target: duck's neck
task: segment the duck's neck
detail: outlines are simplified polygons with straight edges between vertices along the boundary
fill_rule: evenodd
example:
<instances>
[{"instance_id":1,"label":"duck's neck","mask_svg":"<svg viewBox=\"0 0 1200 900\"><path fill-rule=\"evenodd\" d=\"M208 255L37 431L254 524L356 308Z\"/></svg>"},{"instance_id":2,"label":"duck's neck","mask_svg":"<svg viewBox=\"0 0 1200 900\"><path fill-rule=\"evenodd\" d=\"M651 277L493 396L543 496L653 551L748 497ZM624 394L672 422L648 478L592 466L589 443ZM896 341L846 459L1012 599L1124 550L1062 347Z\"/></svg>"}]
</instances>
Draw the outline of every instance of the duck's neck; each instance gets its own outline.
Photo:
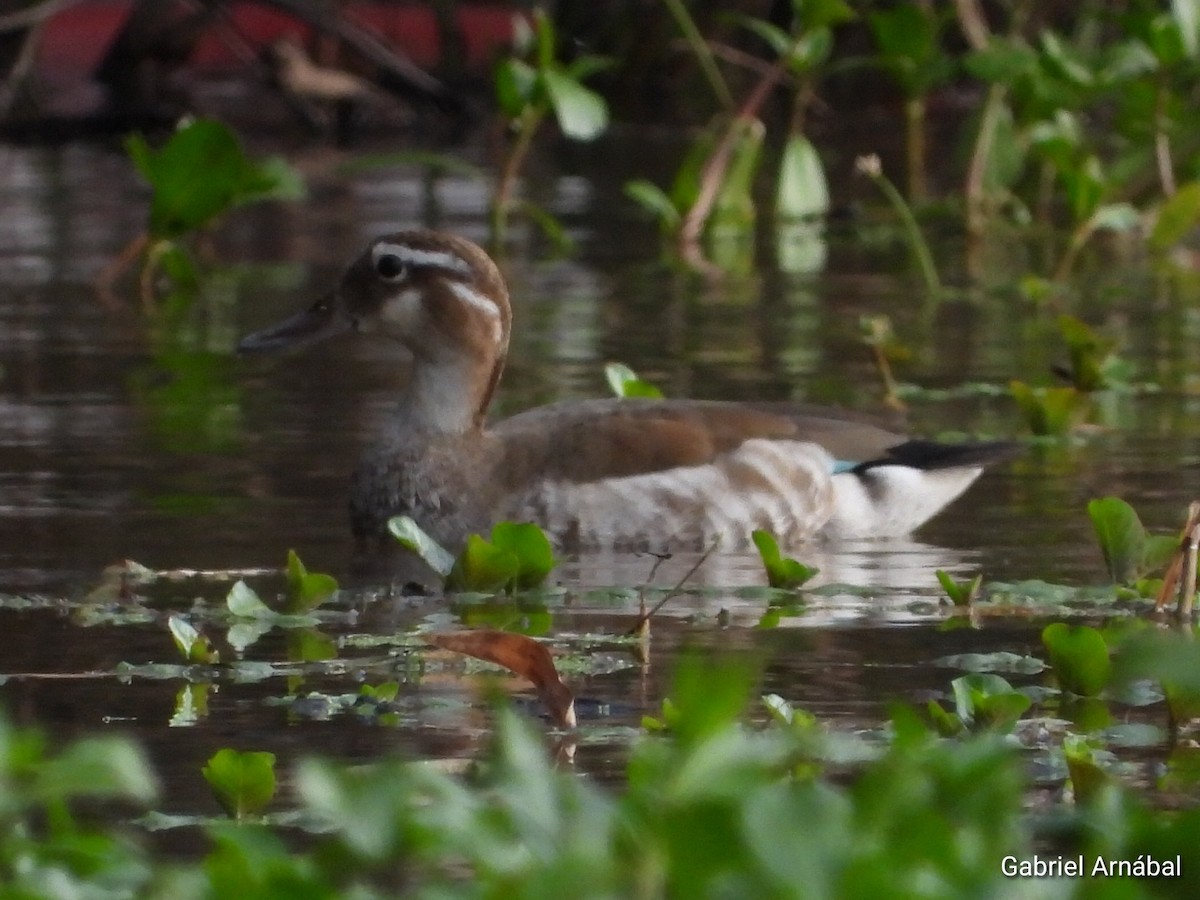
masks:
<instances>
[{"instance_id":1,"label":"duck's neck","mask_svg":"<svg viewBox=\"0 0 1200 900\"><path fill-rule=\"evenodd\" d=\"M450 356L434 360L417 358L409 383L400 398L397 426L405 431L414 431L429 436L451 436L477 432L483 428L487 410L503 367L503 361L471 359L465 356Z\"/></svg>"}]
</instances>

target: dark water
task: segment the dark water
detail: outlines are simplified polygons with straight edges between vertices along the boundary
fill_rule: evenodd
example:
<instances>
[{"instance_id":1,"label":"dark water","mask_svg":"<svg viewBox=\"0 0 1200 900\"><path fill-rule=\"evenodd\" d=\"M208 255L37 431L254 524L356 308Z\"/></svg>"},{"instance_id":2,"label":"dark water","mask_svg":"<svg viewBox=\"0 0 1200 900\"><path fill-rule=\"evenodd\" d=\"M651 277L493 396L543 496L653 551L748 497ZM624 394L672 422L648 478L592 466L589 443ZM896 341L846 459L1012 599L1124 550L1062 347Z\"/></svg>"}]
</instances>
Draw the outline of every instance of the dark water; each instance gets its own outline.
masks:
<instances>
[{"instance_id":1,"label":"dark water","mask_svg":"<svg viewBox=\"0 0 1200 900\"><path fill-rule=\"evenodd\" d=\"M1132 261L1090 267L1065 307L1120 339L1124 354L1157 390L1104 397L1098 427L1076 440L1031 448L1020 460L986 474L970 493L911 540L806 548L795 555L822 569L816 584L847 584L780 611L775 628L757 628L769 605L757 560L724 554L712 557L656 621L648 662L611 638L628 628L654 560L631 555L567 559L556 573L557 588L532 609L476 608L402 595L398 583L357 565L345 522L346 475L404 373L404 360L390 347L352 338L283 359L246 361L231 355L237 339L316 296L371 236L422 223L484 238L485 189L474 181L399 168L344 175L335 151L312 151L295 160L310 177L312 196L306 204L239 211L199 251L210 276L198 298L145 308L129 278L103 298L92 281L142 225L145 196L119 150L71 146L52 150L0 148L0 617L4 638L0 700L17 719L45 723L56 735L115 728L145 739L168 783L166 808L210 808L197 769L218 746L273 749L286 761L312 751L358 760L394 750L420 756L469 757L487 735L488 717L461 662L414 649L416 631L468 622L521 627L551 639L572 661L585 725L579 765L609 774L640 715L658 708L681 647L746 649L763 661L763 686L849 730L877 729L889 700L945 696L955 671L933 662L948 654L1003 649L1040 656L1038 614L990 615L972 629L944 630L935 569L1011 582L1035 578L1075 585L1103 584L1105 574L1084 509L1089 498L1113 493L1130 500L1153 528L1176 529L1197 488L1200 455L1197 275ZM1020 298L1014 278L1038 267L1038 253L998 240L980 285L934 305L924 299L897 233L866 220L835 227L825 240L761 238L750 273L710 283L661 263L656 234L620 197L621 171L595 169L599 159L627 161L633 154L617 146L536 171L537 198L564 218L580 252L562 259L531 228L516 225L504 265L515 301L515 332L499 410L606 393L602 364L621 359L677 397L802 399L876 409L881 385L859 333L858 316L887 312L912 355L896 369L901 380L935 390L1039 380L1064 354L1051 309ZM177 662L165 617L187 612L213 636L227 662L238 657L224 642L226 577L162 580L144 589L138 615L84 601L110 563L129 558L157 570L277 570L290 548L348 588L319 631L336 644L337 659L286 666L300 654L278 628L247 648L244 660L278 665L266 675L190 673L208 710L190 720L178 696L186 677L120 667ZM1024 427L1006 395L962 390L911 400L910 427L921 434L1015 435ZM355 693L360 682L400 681L399 724L381 724L294 698ZM677 557L657 569L654 584L670 588L695 560ZM961 248L945 244L938 252L951 279L960 268ZM269 595L279 580L250 578Z\"/></svg>"}]
</instances>

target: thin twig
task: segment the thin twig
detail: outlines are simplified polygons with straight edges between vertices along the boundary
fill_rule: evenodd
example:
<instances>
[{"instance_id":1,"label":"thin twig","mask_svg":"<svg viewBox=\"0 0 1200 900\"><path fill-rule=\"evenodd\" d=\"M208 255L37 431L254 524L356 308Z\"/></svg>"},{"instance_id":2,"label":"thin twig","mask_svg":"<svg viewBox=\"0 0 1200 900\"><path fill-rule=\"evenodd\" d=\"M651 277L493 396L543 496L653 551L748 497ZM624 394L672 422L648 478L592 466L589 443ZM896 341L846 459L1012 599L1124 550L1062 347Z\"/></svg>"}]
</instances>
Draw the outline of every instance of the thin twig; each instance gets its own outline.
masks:
<instances>
[{"instance_id":1,"label":"thin twig","mask_svg":"<svg viewBox=\"0 0 1200 900\"><path fill-rule=\"evenodd\" d=\"M676 584L652 609L642 614L631 628L626 633L631 635L637 634L650 619L670 600L679 594L683 586L707 560L719 545L720 541L716 540L707 548L696 562L682 577Z\"/></svg>"},{"instance_id":2,"label":"thin twig","mask_svg":"<svg viewBox=\"0 0 1200 900\"><path fill-rule=\"evenodd\" d=\"M85 0L48 0L42 4L0 16L0 33L23 29L41 23L60 12L73 6L81 4Z\"/></svg>"},{"instance_id":3,"label":"thin twig","mask_svg":"<svg viewBox=\"0 0 1200 900\"><path fill-rule=\"evenodd\" d=\"M1176 596L1180 584L1184 566L1184 558L1187 548L1200 524L1200 501L1193 501L1189 506L1187 520L1182 530L1180 544L1174 553L1163 577L1163 583L1156 601L1155 608L1156 612L1162 611L1172 597ZM1194 583L1192 593L1196 592Z\"/></svg>"},{"instance_id":4,"label":"thin twig","mask_svg":"<svg viewBox=\"0 0 1200 900\"><path fill-rule=\"evenodd\" d=\"M1180 582L1177 610L1177 614L1180 619L1190 619L1193 607L1197 586L1197 555L1200 550L1200 524L1196 524L1188 533L1184 546L1184 553L1183 576Z\"/></svg>"},{"instance_id":5,"label":"thin twig","mask_svg":"<svg viewBox=\"0 0 1200 900\"><path fill-rule=\"evenodd\" d=\"M16 58L7 76L0 85L0 120L7 118L18 100L23 85L33 69L44 28L45 22L41 21L29 29L23 40Z\"/></svg>"}]
</instances>

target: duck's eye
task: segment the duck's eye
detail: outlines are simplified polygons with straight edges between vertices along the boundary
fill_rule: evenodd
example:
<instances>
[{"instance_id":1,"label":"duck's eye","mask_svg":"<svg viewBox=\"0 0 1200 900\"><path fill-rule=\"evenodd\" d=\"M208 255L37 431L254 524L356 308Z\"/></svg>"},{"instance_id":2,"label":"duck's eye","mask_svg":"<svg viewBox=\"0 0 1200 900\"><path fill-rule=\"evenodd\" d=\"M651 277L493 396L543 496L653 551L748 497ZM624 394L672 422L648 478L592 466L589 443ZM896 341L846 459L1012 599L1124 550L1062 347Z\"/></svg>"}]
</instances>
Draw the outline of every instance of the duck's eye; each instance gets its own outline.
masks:
<instances>
[{"instance_id":1,"label":"duck's eye","mask_svg":"<svg viewBox=\"0 0 1200 900\"><path fill-rule=\"evenodd\" d=\"M375 262L377 274L382 278L389 281L399 280L407 274L407 267L397 255L391 254L381 254Z\"/></svg>"}]
</instances>

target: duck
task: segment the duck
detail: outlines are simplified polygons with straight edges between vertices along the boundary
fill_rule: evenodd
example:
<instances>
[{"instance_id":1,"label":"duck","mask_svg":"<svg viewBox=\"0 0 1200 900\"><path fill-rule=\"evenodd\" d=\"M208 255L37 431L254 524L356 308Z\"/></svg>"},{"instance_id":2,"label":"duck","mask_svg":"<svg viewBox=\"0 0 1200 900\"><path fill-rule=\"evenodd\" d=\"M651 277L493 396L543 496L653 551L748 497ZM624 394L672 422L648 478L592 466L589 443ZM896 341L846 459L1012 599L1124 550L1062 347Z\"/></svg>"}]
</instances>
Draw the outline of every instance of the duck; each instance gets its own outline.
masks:
<instances>
[{"instance_id":1,"label":"duck","mask_svg":"<svg viewBox=\"0 0 1200 900\"><path fill-rule=\"evenodd\" d=\"M945 443L906 436L839 409L784 402L745 402L681 399L589 399L552 403L493 422L487 416L505 366L513 318L508 289L497 265L479 245L455 234L419 228L378 237L349 265L336 287L297 314L243 338L237 348L242 355L292 350L349 332L381 336L403 345L412 357L411 374L382 430L367 447L350 480L351 529L360 540L385 538L391 518L406 515L446 548L455 548L503 520L538 524L559 548L666 552L707 549L717 542L723 551L748 547L755 529L769 530L782 545L904 536L915 530L968 489L987 465L1012 457L1015 445L1000 441Z\"/></svg>"}]
</instances>

